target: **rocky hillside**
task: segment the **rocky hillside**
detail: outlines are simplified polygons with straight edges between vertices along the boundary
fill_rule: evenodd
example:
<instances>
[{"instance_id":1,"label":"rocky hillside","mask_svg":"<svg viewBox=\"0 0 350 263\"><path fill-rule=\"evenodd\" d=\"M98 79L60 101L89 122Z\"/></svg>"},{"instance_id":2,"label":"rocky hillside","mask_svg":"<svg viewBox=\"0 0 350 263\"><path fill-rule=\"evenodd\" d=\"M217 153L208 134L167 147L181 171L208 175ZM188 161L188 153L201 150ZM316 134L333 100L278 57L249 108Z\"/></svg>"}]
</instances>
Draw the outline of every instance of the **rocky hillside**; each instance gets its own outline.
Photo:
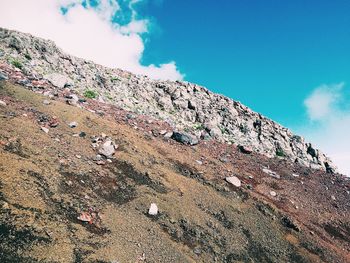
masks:
<instances>
[{"instance_id":1,"label":"rocky hillside","mask_svg":"<svg viewBox=\"0 0 350 263\"><path fill-rule=\"evenodd\" d=\"M196 139L182 133L173 133L170 123L145 115L139 115L112 105L77 95L71 90L59 88L41 80L27 78L22 72L6 65L0 67L10 78L0 83L0 262L63 262L98 262L102 263L147 262L294 262L298 263L317 262L342 263L350 261L350 180L343 176L309 168L284 158L270 158L254 152L240 151L237 147L214 140L204 140L196 144Z\"/></svg>"},{"instance_id":2,"label":"rocky hillside","mask_svg":"<svg viewBox=\"0 0 350 263\"><path fill-rule=\"evenodd\" d=\"M11 78L5 70L5 66L24 74L16 81L26 86L39 89L48 82L59 89L68 88L86 96L102 102L107 102L136 113L151 116L159 120L164 120L171 126L173 130L186 131L194 135L193 142L214 138L218 141L236 145L243 151L252 151L263 154L271 158L276 156L287 159L305 166L334 173L336 169L330 160L320 151L307 142L301 137L293 134L287 129L259 114L254 112L240 103L223 96L211 92L205 88L192 83L151 80L145 76L140 76L118 69L110 69L76 57L66 54L51 41L45 40L25 34L0 28L0 62L4 68L0 73L3 79Z\"/></svg>"}]
</instances>

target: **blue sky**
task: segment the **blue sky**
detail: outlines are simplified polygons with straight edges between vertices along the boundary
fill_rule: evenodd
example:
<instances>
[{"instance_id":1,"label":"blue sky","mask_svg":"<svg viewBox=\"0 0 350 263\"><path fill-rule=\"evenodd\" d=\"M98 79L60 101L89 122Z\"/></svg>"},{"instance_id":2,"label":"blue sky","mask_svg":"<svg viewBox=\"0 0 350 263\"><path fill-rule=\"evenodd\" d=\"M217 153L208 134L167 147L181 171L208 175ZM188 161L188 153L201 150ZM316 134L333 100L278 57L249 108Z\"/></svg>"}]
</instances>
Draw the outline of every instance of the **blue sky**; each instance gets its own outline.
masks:
<instances>
[{"instance_id":1,"label":"blue sky","mask_svg":"<svg viewBox=\"0 0 350 263\"><path fill-rule=\"evenodd\" d=\"M52 40L66 52L109 67L117 67L139 74L146 74L152 78L176 80L181 79L205 86L211 90L240 101L244 104L304 136L331 157L344 173L350 174L350 0L344 0L240 0L196 0L0 0L0 26L21 31Z\"/></svg>"},{"instance_id":2,"label":"blue sky","mask_svg":"<svg viewBox=\"0 0 350 263\"><path fill-rule=\"evenodd\" d=\"M204 85L212 90L241 101L255 110L283 124L296 129L307 120L303 102L312 90L322 84L343 82L350 83L350 1L307 1L303 0L283 1L274 0L228 1L175 1L165 0L161 6L144 5L144 12L153 16L161 28L152 35L147 43L143 59L144 63L157 63L168 57L176 61L179 68L186 76L186 80Z\"/></svg>"}]
</instances>

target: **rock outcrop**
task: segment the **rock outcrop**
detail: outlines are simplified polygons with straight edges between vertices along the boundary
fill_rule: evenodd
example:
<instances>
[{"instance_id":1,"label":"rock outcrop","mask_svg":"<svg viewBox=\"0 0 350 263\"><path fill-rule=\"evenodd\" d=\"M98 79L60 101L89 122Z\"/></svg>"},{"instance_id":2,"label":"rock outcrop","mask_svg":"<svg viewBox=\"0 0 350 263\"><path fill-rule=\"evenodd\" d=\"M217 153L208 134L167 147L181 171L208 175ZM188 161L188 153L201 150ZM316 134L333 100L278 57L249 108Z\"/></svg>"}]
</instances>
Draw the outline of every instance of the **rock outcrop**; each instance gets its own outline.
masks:
<instances>
[{"instance_id":1,"label":"rock outcrop","mask_svg":"<svg viewBox=\"0 0 350 263\"><path fill-rule=\"evenodd\" d=\"M32 79L48 81L59 89L70 88L82 94L87 91L93 91L92 95L101 101L107 101L128 110L141 114L145 114L160 119L165 120L173 126L174 130L184 130L193 134L198 138L206 139L213 138L247 148L270 157L280 156L309 167L334 172L336 168L329 159L320 151L305 141L302 137L295 135L288 129L252 110L238 102L224 96L211 92L207 89L194 83L152 80L145 76L135 75L129 72L118 69L112 69L66 54L51 41L42 39L26 34L0 28L0 63L10 64ZM2 79L7 77L0 72Z\"/></svg>"}]
</instances>

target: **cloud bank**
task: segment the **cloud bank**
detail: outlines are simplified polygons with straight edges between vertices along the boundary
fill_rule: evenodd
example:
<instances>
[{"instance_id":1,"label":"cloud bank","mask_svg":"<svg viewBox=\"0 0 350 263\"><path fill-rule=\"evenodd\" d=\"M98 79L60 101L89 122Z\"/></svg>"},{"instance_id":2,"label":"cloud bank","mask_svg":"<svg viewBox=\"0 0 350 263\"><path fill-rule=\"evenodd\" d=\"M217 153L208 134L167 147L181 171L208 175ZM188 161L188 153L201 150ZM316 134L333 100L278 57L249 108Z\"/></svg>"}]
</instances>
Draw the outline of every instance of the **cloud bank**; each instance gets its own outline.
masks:
<instances>
[{"instance_id":1,"label":"cloud bank","mask_svg":"<svg viewBox=\"0 0 350 263\"><path fill-rule=\"evenodd\" d=\"M55 41L57 45L70 54L87 59L108 67L118 67L139 74L143 74L155 79L181 80L183 76L176 67L176 63L172 61L159 65L142 65L141 61L145 46L143 36L149 33L150 21L145 18L139 19L135 7L141 0L120 1L114 0L39 0L0 0L0 26L7 28L29 33L37 36ZM118 22L118 18L124 18L125 22Z\"/></svg>"},{"instance_id":2,"label":"cloud bank","mask_svg":"<svg viewBox=\"0 0 350 263\"><path fill-rule=\"evenodd\" d=\"M323 85L315 89L304 102L310 122L309 126L305 129L304 134L328 154L338 167L341 173L350 176L350 101L346 95L348 91L345 88L345 83L338 83L340 84L327 85Z\"/></svg>"}]
</instances>

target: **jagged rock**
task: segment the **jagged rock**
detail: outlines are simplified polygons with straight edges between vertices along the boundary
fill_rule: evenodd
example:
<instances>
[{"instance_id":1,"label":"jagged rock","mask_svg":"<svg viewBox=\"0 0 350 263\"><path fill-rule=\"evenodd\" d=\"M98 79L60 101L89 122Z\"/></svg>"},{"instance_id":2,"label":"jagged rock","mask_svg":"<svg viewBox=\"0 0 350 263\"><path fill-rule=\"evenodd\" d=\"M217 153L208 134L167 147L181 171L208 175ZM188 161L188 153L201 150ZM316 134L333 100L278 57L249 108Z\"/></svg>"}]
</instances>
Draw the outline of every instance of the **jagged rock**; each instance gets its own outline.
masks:
<instances>
[{"instance_id":1,"label":"jagged rock","mask_svg":"<svg viewBox=\"0 0 350 263\"><path fill-rule=\"evenodd\" d=\"M155 203L151 203L148 213L149 215L154 216L158 214L158 208L156 204Z\"/></svg>"},{"instance_id":2,"label":"jagged rock","mask_svg":"<svg viewBox=\"0 0 350 263\"><path fill-rule=\"evenodd\" d=\"M273 171L267 168L263 168L263 172L269 175L270 176L275 178L280 179L280 175Z\"/></svg>"},{"instance_id":3,"label":"jagged rock","mask_svg":"<svg viewBox=\"0 0 350 263\"><path fill-rule=\"evenodd\" d=\"M115 147L112 141L110 140L108 140L105 142L104 143L99 150L99 154L100 154L106 157L106 158L110 158L114 155L115 151Z\"/></svg>"},{"instance_id":4,"label":"jagged rock","mask_svg":"<svg viewBox=\"0 0 350 263\"><path fill-rule=\"evenodd\" d=\"M49 133L49 129L45 127L41 127L41 130L45 132L45 133Z\"/></svg>"},{"instance_id":5,"label":"jagged rock","mask_svg":"<svg viewBox=\"0 0 350 263\"><path fill-rule=\"evenodd\" d=\"M251 154L253 151L251 147L241 145L239 146L238 147L240 151L241 152L245 154Z\"/></svg>"},{"instance_id":6,"label":"jagged rock","mask_svg":"<svg viewBox=\"0 0 350 263\"><path fill-rule=\"evenodd\" d=\"M194 136L184 132L173 132L171 138L174 139L174 140L187 145L195 145L199 143L198 139Z\"/></svg>"},{"instance_id":7,"label":"jagged rock","mask_svg":"<svg viewBox=\"0 0 350 263\"><path fill-rule=\"evenodd\" d=\"M52 85L56 86L56 87L61 89L67 86L71 86L72 84L72 80L66 76L58 73L52 73L44 76L44 79L48 80Z\"/></svg>"},{"instance_id":8,"label":"jagged rock","mask_svg":"<svg viewBox=\"0 0 350 263\"><path fill-rule=\"evenodd\" d=\"M241 182L240 179L235 176L230 176L232 177L226 177L225 180L229 183L237 187L240 187L241 186Z\"/></svg>"},{"instance_id":9,"label":"jagged rock","mask_svg":"<svg viewBox=\"0 0 350 263\"><path fill-rule=\"evenodd\" d=\"M0 72L0 81L3 80L7 80L8 78L8 76Z\"/></svg>"},{"instance_id":10,"label":"jagged rock","mask_svg":"<svg viewBox=\"0 0 350 263\"><path fill-rule=\"evenodd\" d=\"M336 168L329 159L320 151L304 141L302 137L293 134L287 129L236 101L214 93L203 87L185 82L175 81L177 82L152 80L145 76L139 75L134 75L119 69L110 69L79 58L67 55L51 41L44 40L25 34L0 28L0 48L4 54L0 58L0 62L6 64L10 63L5 59L15 52L19 60L26 61L25 54L29 55L33 60L41 63L26 64L25 73L29 75L38 72L52 72L43 77L57 87L61 88L74 84L74 90L81 92L89 88L103 95L107 89L114 100L114 104L132 112L140 112L156 119L167 119L172 125L174 130L193 130L194 125L201 124L208 133L202 136L209 140L208 134L221 141L232 142L238 145L243 145L253 151L272 157L279 155L283 152L283 157L308 167L322 169L328 172L336 172ZM67 103L76 105L79 99L71 98ZM115 76L118 80L118 85L106 76ZM220 132L223 127L225 132Z\"/></svg>"}]
</instances>

